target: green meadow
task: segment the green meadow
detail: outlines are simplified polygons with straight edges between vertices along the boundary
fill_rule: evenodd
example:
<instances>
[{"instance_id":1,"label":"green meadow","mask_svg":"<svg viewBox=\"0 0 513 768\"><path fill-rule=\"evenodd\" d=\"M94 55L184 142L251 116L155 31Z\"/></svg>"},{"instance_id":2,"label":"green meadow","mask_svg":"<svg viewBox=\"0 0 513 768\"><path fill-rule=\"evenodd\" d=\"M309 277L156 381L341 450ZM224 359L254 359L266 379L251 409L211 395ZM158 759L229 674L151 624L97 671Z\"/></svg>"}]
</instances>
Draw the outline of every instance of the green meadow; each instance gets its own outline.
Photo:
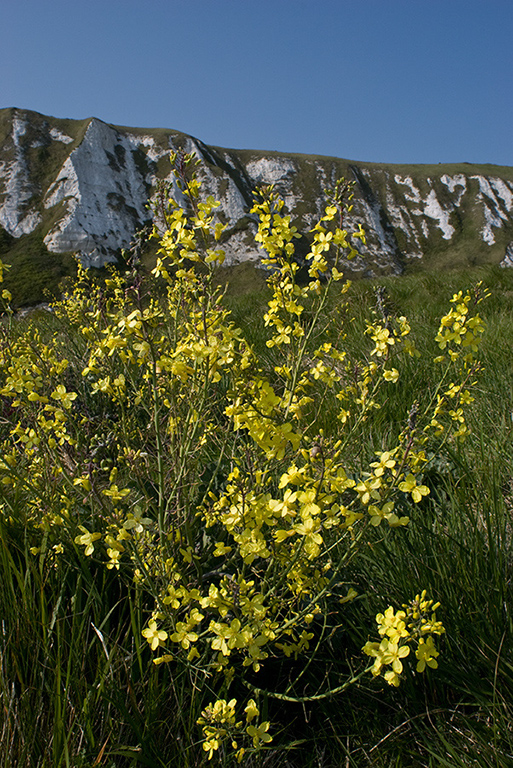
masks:
<instances>
[{"instance_id":1,"label":"green meadow","mask_svg":"<svg viewBox=\"0 0 513 768\"><path fill-rule=\"evenodd\" d=\"M192 206L188 214L170 205L168 230L153 276L134 270L97 279L82 272L52 312L38 310L20 321L6 309L1 330L0 435L0 765L32 768L241 765L280 768L443 766L505 767L513 763L513 522L513 272L495 267L418 273L346 285L335 266L359 232L341 234L336 218L347 202L336 190L314 235L308 271L300 280L292 258L293 228L270 193L257 204L261 241L269 253L267 274L246 267L226 274L219 269L214 205L200 208L192 180L183 178Z\"/></svg>"}]
</instances>

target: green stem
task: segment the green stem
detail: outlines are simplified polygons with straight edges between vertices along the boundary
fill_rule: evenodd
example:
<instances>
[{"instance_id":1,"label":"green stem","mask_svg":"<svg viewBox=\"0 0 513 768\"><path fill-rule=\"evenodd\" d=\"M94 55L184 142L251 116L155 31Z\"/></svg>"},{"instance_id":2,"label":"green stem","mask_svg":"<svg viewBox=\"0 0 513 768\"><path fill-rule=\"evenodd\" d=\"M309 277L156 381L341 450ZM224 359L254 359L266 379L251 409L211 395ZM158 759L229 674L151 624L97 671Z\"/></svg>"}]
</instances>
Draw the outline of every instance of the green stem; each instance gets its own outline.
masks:
<instances>
[{"instance_id":1,"label":"green stem","mask_svg":"<svg viewBox=\"0 0 513 768\"><path fill-rule=\"evenodd\" d=\"M260 694L283 701L298 703L306 703L330 698L344 691L349 687L357 682L372 669L373 665L370 665L359 673L346 680L343 684L323 693L310 696L296 697L270 691L253 686L242 678L243 685L255 694Z\"/></svg>"}]
</instances>

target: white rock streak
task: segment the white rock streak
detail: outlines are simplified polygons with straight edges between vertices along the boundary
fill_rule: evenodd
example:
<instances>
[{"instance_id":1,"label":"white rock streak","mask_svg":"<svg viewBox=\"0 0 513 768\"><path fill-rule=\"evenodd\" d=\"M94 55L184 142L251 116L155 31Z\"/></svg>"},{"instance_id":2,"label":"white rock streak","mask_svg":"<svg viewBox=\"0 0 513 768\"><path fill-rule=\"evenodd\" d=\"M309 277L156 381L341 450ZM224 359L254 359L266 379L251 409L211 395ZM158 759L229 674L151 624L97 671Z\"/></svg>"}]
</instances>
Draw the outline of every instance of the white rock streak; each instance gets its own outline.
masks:
<instances>
[{"instance_id":1,"label":"white rock streak","mask_svg":"<svg viewBox=\"0 0 513 768\"><path fill-rule=\"evenodd\" d=\"M447 240L451 239L455 231L454 227L449 223L450 215L452 211L452 207L448 209L442 207L437 198L435 190L432 188L427 197L423 199L418 188L413 183L412 177L408 176L404 178L397 173L394 178L397 184L408 186L412 193L403 195L407 201L422 205L422 208L413 209L412 213L417 216L422 217L427 217L438 222L438 227L442 232L442 237ZM421 222L421 226L424 237L428 237L429 231L427 227L427 223L425 219ZM428 177L427 182L432 183Z\"/></svg>"},{"instance_id":2,"label":"white rock streak","mask_svg":"<svg viewBox=\"0 0 513 768\"><path fill-rule=\"evenodd\" d=\"M151 161L156 162L163 157L170 154L171 149L164 149L158 146L153 136L145 135L126 134L126 137L132 146L136 148L141 146L145 147L146 151L145 154Z\"/></svg>"},{"instance_id":3,"label":"white rock streak","mask_svg":"<svg viewBox=\"0 0 513 768\"><path fill-rule=\"evenodd\" d=\"M462 199L467 189L467 177L463 174L456 174L452 177L444 173L441 178L441 182L447 186L451 194L455 193L457 188L460 187L460 189L457 193L457 196L453 203L456 207L459 207Z\"/></svg>"},{"instance_id":4,"label":"white rock streak","mask_svg":"<svg viewBox=\"0 0 513 768\"><path fill-rule=\"evenodd\" d=\"M271 185L281 181L288 176L296 174L297 170L293 162L287 159L281 158L269 158L263 157L257 160L249 162L246 167L246 171L255 183L259 185Z\"/></svg>"},{"instance_id":5,"label":"white rock streak","mask_svg":"<svg viewBox=\"0 0 513 768\"><path fill-rule=\"evenodd\" d=\"M510 211L513 203L513 195L511 190L507 184L500 179L491 177L489 178L479 175L469 177L478 181L479 187L479 191L477 195L477 200L483 204L483 211L484 223L481 229L481 234L483 241L490 245L495 244L495 235L493 228L502 228L504 222L509 220L508 212ZM505 209L506 210L502 210L501 201Z\"/></svg>"},{"instance_id":6,"label":"white rock streak","mask_svg":"<svg viewBox=\"0 0 513 768\"><path fill-rule=\"evenodd\" d=\"M364 217L364 223L365 227L369 228L377 235L378 241L378 247L373 255L387 262L391 257L395 257L395 249L394 244L390 242L389 238L383 227L381 216L382 209L378 201L373 201L372 204L362 199L359 207L363 209Z\"/></svg>"},{"instance_id":7,"label":"white rock streak","mask_svg":"<svg viewBox=\"0 0 513 768\"><path fill-rule=\"evenodd\" d=\"M456 229L449 223L450 213L452 212L441 207L434 190L431 190L425 202L424 209L424 214L430 218L438 221L438 226L443 234L443 238L447 240L451 239Z\"/></svg>"},{"instance_id":8,"label":"white rock streak","mask_svg":"<svg viewBox=\"0 0 513 768\"><path fill-rule=\"evenodd\" d=\"M248 206L241 192L230 175L225 174L221 176L214 174L206 160L200 144L193 139L187 139L187 152L196 153L198 157L205 161L198 168L198 175L202 183L204 196L211 195L222 204L216 211L225 215L229 228L235 226L237 222L247 214Z\"/></svg>"},{"instance_id":9,"label":"white rock streak","mask_svg":"<svg viewBox=\"0 0 513 768\"><path fill-rule=\"evenodd\" d=\"M40 222L42 217L38 211L28 209L28 205L33 195L34 190L30 181L28 169L20 139L26 134L27 122L16 115L13 120L11 136L14 150L14 159L10 162L4 162L0 167L0 180L4 178L4 201L0 209L0 225L12 235L16 237L31 233Z\"/></svg>"},{"instance_id":10,"label":"white rock streak","mask_svg":"<svg viewBox=\"0 0 513 768\"><path fill-rule=\"evenodd\" d=\"M403 178L398 174L394 175L394 179L397 184L409 186L411 193L410 195L404 194L405 199L411 202L417 203L421 203L422 199L419 190L415 186L411 177L409 176Z\"/></svg>"},{"instance_id":11,"label":"white rock streak","mask_svg":"<svg viewBox=\"0 0 513 768\"><path fill-rule=\"evenodd\" d=\"M503 201L508 212L512 210L513 206L513 186L510 182L509 184L501 179L497 178L491 178L490 183L492 187L495 191L500 199Z\"/></svg>"},{"instance_id":12,"label":"white rock streak","mask_svg":"<svg viewBox=\"0 0 513 768\"><path fill-rule=\"evenodd\" d=\"M299 199L292 191L292 180L296 175L298 170L293 161L282 157L271 157L273 158L262 157L257 160L249 162L246 166L246 171L252 182L256 186L261 186L276 185L276 190L283 198L286 206L289 211L293 211L296 207Z\"/></svg>"},{"instance_id":13,"label":"white rock streak","mask_svg":"<svg viewBox=\"0 0 513 768\"><path fill-rule=\"evenodd\" d=\"M56 127L52 127L50 131L50 135L53 140L59 141L65 144L73 143L73 139L60 131Z\"/></svg>"},{"instance_id":14,"label":"white rock streak","mask_svg":"<svg viewBox=\"0 0 513 768\"><path fill-rule=\"evenodd\" d=\"M506 249L504 258L501 262L499 266L504 267L513 268L513 242L510 242Z\"/></svg>"}]
</instances>

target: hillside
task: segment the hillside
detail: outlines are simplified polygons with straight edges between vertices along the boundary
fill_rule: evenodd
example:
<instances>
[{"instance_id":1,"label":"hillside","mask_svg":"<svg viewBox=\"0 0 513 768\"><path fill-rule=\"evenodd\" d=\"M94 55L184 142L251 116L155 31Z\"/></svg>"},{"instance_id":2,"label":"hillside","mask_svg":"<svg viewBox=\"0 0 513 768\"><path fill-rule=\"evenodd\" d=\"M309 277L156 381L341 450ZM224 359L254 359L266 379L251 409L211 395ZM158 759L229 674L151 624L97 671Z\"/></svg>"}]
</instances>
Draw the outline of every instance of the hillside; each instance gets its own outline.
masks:
<instances>
[{"instance_id":1,"label":"hillside","mask_svg":"<svg viewBox=\"0 0 513 768\"><path fill-rule=\"evenodd\" d=\"M224 243L228 265L258 260L260 255L253 241L254 222L249 212L253 190L259 185L275 184L304 236L321 211L324 199L323 190L341 176L355 181L355 199L347 224L362 224L367 234L367 244L350 267L352 275L398 274L420 268L446 268L489 263L509 265L513 263L513 167L461 164L417 165L391 165L357 162L331 157L211 147L193 137L170 129L141 129L109 125L97 119L65 120L13 108L0 110L0 258L14 265L10 279L27 287L20 300L37 301L45 285L52 286L73 267L72 254L77 253L85 265L99 267L119 257L120 249L129 247L137 230L153 222L147 201L155 196L158 180L170 178L169 152L173 150L195 151L202 161L199 170L204 192L221 200L220 216L229 226Z\"/></svg>"}]
</instances>

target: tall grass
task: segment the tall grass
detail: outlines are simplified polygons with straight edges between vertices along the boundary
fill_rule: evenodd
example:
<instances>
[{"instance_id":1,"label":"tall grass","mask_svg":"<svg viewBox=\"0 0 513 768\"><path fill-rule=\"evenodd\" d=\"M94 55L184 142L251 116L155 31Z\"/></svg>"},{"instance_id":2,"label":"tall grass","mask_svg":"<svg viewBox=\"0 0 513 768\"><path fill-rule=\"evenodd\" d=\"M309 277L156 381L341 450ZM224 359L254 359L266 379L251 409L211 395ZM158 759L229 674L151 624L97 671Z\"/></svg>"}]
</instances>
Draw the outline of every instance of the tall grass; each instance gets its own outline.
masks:
<instances>
[{"instance_id":1,"label":"tall grass","mask_svg":"<svg viewBox=\"0 0 513 768\"><path fill-rule=\"evenodd\" d=\"M483 766L501 768L513 764L513 586L513 370L510 351L513 344L513 274L505 270L484 269L473 272L413 275L381 281L394 312L408 316L417 332L416 344L424 353L392 392L370 434L361 432L365 445L355 446L370 456L384 446L418 391L436 388L431 360L437 354L433 339L450 295L480 278L492 293L481 309L488 325L481 352L485 367L476 389L469 438L431 462L424 478L432 493L416 507L409 526L384 536L377 528L364 558L351 574L359 595L344 627L333 627L329 640L315 664L298 663L294 673L305 685L328 680L334 687L359 667L362 646L384 599L397 608L419 583L440 601L446 629L438 669L423 676L411 672L397 690L369 676L333 699L293 704L269 698L265 715L282 725L271 749L251 759L248 765L290 766ZM110 572L73 552L57 559L49 571L30 550L22 512L14 506L0 529L0 766L45 768L99 766L191 766L205 764L195 739L195 715L202 702L204 681L151 664L151 653L140 635L151 607L137 587L127 588ZM234 320L273 370L273 351L266 348L260 310L266 299L265 292L236 296L227 297ZM354 319L345 342L350 350L361 344L363 320L375 306L375 283L363 282L355 285L346 310ZM335 431L333 402L327 397L318 413L318 426ZM48 334L56 330L53 318L40 315L39 325L48 324ZM8 428L9 412L4 406L3 425ZM269 674L285 675L279 667ZM369 619L363 626L362 609Z\"/></svg>"},{"instance_id":2,"label":"tall grass","mask_svg":"<svg viewBox=\"0 0 513 768\"><path fill-rule=\"evenodd\" d=\"M476 388L469 438L458 448L449 449L444 457L432 462L425 478L432 494L420 506L407 529L386 537L377 536L369 550L365 568L354 573L371 618L388 598L397 608L412 584L423 584L440 600L447 630L439 670L426 681L412 677L398 690L366 684L347 691L342 700L322 707L319 714L307 713L301 727L308 728L307 717L316 717L311 737L321 765L507 766L513 763L513 613L513 369L511 354L513 342L513 274L498 267L437 274L424 273L380 281L396 314L406 314L415 329L417 346L426 352L411 364L409 373L393 391L393 399L383 409L370 451L387 444L388 431L393 420L404 419L401 404L411 402L415 392L436 387L430 360L437 354L432 334L449 295L481 279L492 295L481 307L488 327L482 345L483 370ZM354 320L353 333L346 341L348 346L361 344L361 323L375 303L376 283L364 282L357 284L350 300ZM334 638L331 664L336 668L347 664L347 634L343 635L339 649ZM363 640L358 624L351 629L355 648Z\"/></svg>"}]
</instances>

